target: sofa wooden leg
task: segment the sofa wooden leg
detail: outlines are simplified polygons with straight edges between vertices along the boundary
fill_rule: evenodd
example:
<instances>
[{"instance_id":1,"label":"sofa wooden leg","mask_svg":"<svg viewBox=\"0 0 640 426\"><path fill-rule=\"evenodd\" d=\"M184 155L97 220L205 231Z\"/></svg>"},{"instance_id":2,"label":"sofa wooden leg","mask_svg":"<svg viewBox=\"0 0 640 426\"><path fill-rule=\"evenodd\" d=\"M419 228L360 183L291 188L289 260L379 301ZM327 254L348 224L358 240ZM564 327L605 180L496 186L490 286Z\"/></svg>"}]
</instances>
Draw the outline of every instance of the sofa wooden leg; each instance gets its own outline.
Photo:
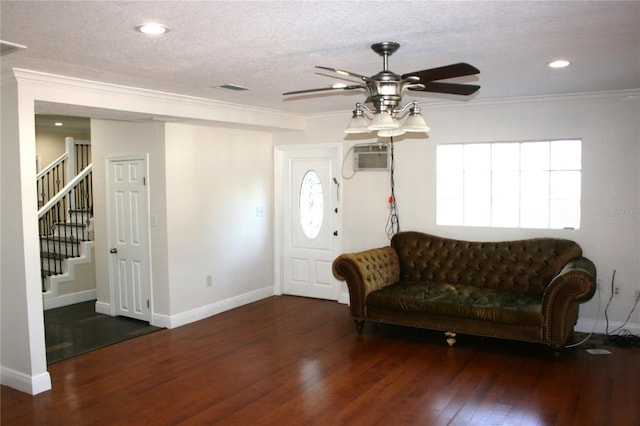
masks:
<instances>
[{"instance_id":1,"label":"sofa wooden leg","mask_svg":"<svg viewBox=\"0 0 640 426\"><path fill-rule=\"evenodd\" d=\"M363 334L364 322L365 321L359 320L354 320L354 322L356 326L358 335L362 335Z\"/></svg>"},{"instance_id":2,"label":"sofa wooden leg","mask_svg":"<svg viewBox=\"0 0 640 426\"><path fill-rule=\"evenodd\" d=\"M552 345L551 347L553 351L554 358L559 358L562 354L565 348L563 345Z\"/></svg>"},{"instance_id":3,"label":"sofa wooden leg","mask_svg":"<svg viewBox=\"0 0 640 426\"><path fill-rule=\"evenodd\" d=\"M451 347L455 345L456 341L455 336L456 338L456 333L454 332L447 332L443 333L445 334L447 344Z\"/></svg>"}]
</instances>

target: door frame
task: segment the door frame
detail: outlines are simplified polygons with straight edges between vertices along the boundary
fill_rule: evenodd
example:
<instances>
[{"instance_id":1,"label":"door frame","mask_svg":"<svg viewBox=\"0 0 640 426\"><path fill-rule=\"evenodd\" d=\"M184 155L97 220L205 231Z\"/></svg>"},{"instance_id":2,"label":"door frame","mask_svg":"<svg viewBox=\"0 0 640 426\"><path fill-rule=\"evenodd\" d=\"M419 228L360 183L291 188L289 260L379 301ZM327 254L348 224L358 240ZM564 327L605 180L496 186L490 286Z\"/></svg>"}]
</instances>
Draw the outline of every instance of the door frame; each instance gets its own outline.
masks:
<instances>
[{"instance_id":1,"label":"door frame","mask_svg":"<svg viewBox=\"0 0 640 426\"><path fill-rule=\"evenodd\" d=\"M342 143L326 143L322 144L278 145L274 146L274 246L274 295L283 295L285 286L284 279L284 238L285 234L284 209L285 196L284 192L289 190L283 186L287 181L288 169L284 161L285 155L295 151L300 151L331 148L335 150L338 170L340 170L342 158ZM343 203L340 201L335 219L335 228L338 232L335 243L336 251L341 253L342 247L342 207ZM348 304L349 296L345 285L341 284L338 294L338 302ZM335 176L338 181L339 185L336 189L339 199L342 200L342 176Z\"/></svg>"},{"instance_id":2,"label":"door frame","mask_svg":"<svg viewBox=\"0 0 640 426\"><path fill-rule=\"evenodd\" d=\"M105 208L107 245L106 249L113 247L112 220L110 213L111 204L112 202L110 192L110 166L112 162L123 161L140 160L144 161L146 197L147 207L144 213L147 217L147 239L146 243L148 264L149 290L149 318L147 319L151 325L152 323L154 309L153 296L153 288L151 238L150 195L149 160L149 153L142 154L120 155L108 155L105 159L105 179L106 203ZM113 273L113 256L106 252L107 259L109 290L109 316L115 316L116 312L115 303L115 289Z\"/></svg>"}]
</instances>

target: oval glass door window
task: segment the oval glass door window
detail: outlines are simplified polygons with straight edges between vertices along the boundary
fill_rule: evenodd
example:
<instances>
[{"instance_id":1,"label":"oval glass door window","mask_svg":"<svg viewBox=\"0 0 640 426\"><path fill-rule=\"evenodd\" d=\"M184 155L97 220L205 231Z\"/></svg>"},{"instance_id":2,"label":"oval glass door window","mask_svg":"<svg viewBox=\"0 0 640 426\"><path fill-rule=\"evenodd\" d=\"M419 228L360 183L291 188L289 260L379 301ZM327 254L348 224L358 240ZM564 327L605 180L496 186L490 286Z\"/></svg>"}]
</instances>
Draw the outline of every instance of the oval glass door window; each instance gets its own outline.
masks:
<instances>
[{"instance_id":1,"label":"oval glass door window","mask_svg":"<svg viewBox=\"0 0 640 426\"><path fill-rule=\"evenodd\" d=\"M323 190L319 175L313 170L309 170L305 174L302 180L299 197L299 216L300 224L304 233L308 238L313 239L317 237L321 229L323 218Z\"/></svg>"}]
</instances>

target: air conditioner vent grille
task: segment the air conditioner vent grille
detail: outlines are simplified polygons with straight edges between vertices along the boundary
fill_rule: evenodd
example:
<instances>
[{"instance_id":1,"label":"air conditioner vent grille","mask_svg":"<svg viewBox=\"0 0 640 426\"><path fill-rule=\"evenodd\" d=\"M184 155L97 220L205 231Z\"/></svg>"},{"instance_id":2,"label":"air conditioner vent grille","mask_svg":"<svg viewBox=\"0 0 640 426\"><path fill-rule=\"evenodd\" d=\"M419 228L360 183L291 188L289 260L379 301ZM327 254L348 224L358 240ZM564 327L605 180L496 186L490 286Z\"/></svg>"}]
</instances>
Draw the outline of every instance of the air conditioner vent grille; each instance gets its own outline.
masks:
<instances>
[{"instance_id":1,"label":"air conditioner vent grille","mask_svg":"<svg viewBox=\"0 0 640 426\"><path fill-rule=\"evenodd\" d=\"M382 171L389 170L390 162L389 154L390 154L389 146L385 144L362 144L354 146L354 171L359 171L366 170L373 171L377 170Z\"/></svg>"}]
</instances>

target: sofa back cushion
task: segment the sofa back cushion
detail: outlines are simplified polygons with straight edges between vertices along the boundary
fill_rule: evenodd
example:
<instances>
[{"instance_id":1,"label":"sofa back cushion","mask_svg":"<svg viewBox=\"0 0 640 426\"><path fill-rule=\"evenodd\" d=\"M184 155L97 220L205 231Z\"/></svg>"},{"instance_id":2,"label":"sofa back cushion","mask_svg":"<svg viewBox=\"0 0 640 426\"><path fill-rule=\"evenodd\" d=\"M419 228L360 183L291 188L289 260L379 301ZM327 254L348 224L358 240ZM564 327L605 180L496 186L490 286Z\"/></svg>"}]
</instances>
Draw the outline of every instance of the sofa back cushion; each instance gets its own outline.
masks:
<instances>
[{"instance_id":1,"label":"sofa back cushion","mask_svg":"<svg viewBox=\"0 0 640 426\"><path fill-rule=\"evenodd\" d=\"M582 250L578 244L570 240L553 238L539 238L523 240L492 242L475 242L450 239L413 231L397 233L392 239L391 244L398 253L400 265L400 281L408 283L415 282L432 282L469 285L486 288L498 288L526 294L543 294L547 286L567 262L582 255Z\"/></svg>"}]
</instances>

